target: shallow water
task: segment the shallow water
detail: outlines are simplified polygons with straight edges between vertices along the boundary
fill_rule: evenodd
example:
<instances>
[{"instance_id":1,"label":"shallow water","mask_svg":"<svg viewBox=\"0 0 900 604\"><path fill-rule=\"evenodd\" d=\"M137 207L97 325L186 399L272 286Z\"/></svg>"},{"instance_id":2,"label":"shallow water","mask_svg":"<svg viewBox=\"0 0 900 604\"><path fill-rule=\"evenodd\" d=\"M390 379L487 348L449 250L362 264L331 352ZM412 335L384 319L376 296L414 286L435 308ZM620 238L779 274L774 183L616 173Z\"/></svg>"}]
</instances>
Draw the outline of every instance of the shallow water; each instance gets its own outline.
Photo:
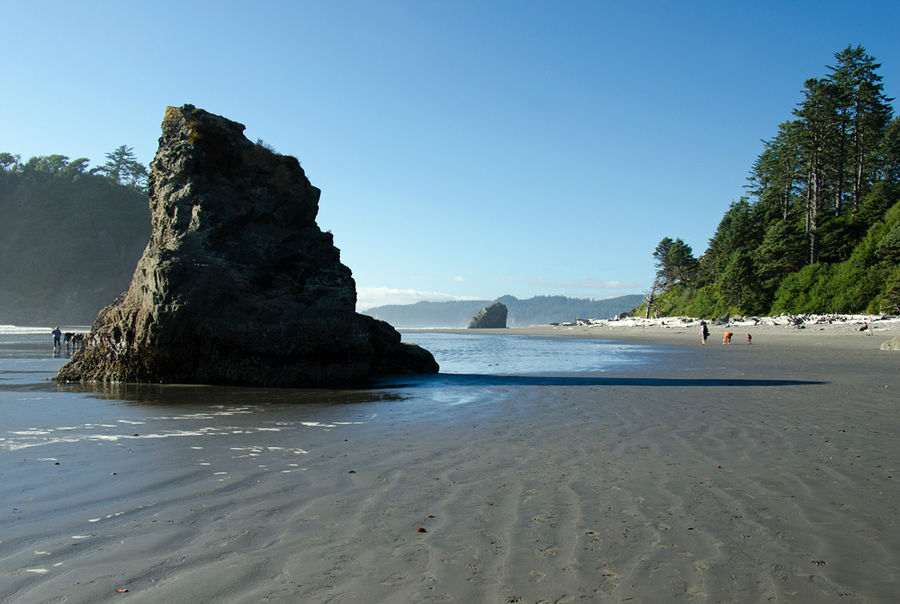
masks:
<instances>
[{"instance_id":1,"label":"shallow water","mask_svg":"<svg viewBox=\"0 0 900 604\"><path fill-rule=\"evenodd\" d=\"M48 328L15 328L4 326L0 331L0 451L16 451L84 443L126 443L140 440L191 437L213 439L226 435L287 431L312 427L328 428L389 418L413 421L447 420L473 404L485 407L505 397L505 389L518 384L509 382L510 376L586 375L658 364L675 354L655 347L624 345L605 340L501 335L404 332L404 341L418 343L433 353L441 366L441 374L380 381L363 389L245 388L185 385L58 385L52 380L71 352L53 351Z\"/></svg>"},{"instance_id":2,"label":"shallow water","mask_svg":"<svg viewBox=\"0 0 900 604\"><path fill-rule=\"evenodd\" d=\"M79 543L98 540L97 523L125 522L124 517L161 502L181 502L185 492L223 493L266 481L298 480L317 465L335 459L335 448L349 440L372 439L365 449L420 429L426 432L498 416L500 404L515 397L517 408L522 398L514 379L585 379L561 376L582 375L662 361L663 351L597 341L530 337L415 333L403 336L432 350L442 367L442 374L383 381L368 388L246 388L191 385L57 385L53 378L72 353L53 351L49 329L4 329L0 329L0 499L10 505L0 521L0 559L6 558L16 569L10 593L0 589L0 601L19 590L44 589L38 578L53 577L73 563L63 540Z\"/></svg>"},{"instance_id":3,"label":"shallow water","mask_svg":"<svg viewBox=\"0 0 900 604\"><path fill-rule=\"evenodd\" d=\"M441 375L389 378L367 389L271 389L173 385L115 386L88 389L51 381L66 356L52 354L48 332L4 334L0 331L0 498L7 506L0 518L0 602L197 601L426 601L435 595L466 601L731 601L738 592L748 601L892 602L898 577L896 464L896 374L883 356L857 364L846 380L830 371L845 360L810 347L806 365L792 369L793 357L757 346L693 350L621 345L613 342L504 335L404 333L433 352L442 366Z\"/></svg>"},{"instance_id":4,"label":"shallow water","mask_svg":"<svg viewBox=\"0 0 900 604\"><path fill-rule=\"evenodd\" d=\"M623 344L609 340L595 339L580 339L567 336L547 336L440 333L408 331L402 333L404 341L418 344L432 352L441 367L441 373L458 374L518 375L564 373L601 372L644 366L662 361L664 355L661 348L631 344Z\"/></svg>"}]
</instances>

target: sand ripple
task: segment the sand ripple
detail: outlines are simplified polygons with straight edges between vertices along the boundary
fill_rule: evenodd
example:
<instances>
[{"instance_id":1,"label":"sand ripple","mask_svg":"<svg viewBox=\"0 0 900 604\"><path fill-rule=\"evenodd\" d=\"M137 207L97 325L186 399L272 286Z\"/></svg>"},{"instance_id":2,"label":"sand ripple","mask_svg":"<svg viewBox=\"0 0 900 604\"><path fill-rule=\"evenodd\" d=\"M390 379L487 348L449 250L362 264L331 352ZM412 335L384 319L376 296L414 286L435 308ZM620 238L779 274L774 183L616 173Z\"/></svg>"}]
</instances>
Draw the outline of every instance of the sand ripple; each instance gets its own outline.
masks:
<instances>
[{"instance_id":1,"label":"sand ripple","mask_svg":"<svg viewBox=\"0 0 900 604\"><path fill-rule=\"evenodd\" d=\"M42 426L5 435L6 483L0 492L7 506L0 545L2 602L111 601L124 588L129 602L194 601L241 602L673 602L893 602L900 586L900 490L897 486L898 428L896 366L875 355L856 359L853 372L839 353L817 350L800 360L772 351L691 355L666 381L604 384L595 380L461 385L414 389L383 405L319 408L309 417L290 405L242 414L193 416L156 412L124 422L68 423L41 435ZM415 414L414 408L440 399L448 412ZM55 438L56 433L74 437L18 449L9 443ZM724 378L756 379L748 385L728 385ZM126 437L129 432L180 438Z\"/></svg>"}]
</instances>

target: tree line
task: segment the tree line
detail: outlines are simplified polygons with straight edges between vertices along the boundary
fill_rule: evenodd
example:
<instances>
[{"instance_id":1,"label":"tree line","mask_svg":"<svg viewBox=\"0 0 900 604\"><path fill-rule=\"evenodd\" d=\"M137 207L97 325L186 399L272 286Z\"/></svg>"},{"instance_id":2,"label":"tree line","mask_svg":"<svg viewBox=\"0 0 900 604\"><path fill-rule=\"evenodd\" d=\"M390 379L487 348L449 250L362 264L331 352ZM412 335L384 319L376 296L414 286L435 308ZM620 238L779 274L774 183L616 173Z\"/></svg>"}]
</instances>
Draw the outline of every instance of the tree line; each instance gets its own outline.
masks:
<instances>
[{"instance_id":1,"label":"tree line","mask_svg":"<svg viewBox=\"0 0 900 604\"><path fill-rule=\"evenodd\" d=\"M67 156L58 154L32 157L23 163L20 155L0 151L0 172L28 175L31 171L56 175L71 179L76 179L86 174L103 176L115 184L125 185L140 191L146 191L149 173L147 167L137 161L132 148L126 145L122 145L111 152L105 154L106 162L102 165L90 168L88 158L79 158L72 160Z\"/></svg>"},{"instance_id":2,"label":"tree line","mask_svg":"<svg viewBox=\"0 0 900 604\"><path fill-rule=\"evenodd\" d=\"M885 96L879 64L862 46L849 46L836 54L825 76L805 81L802 99L792 111L793 118L779 124L773 138L763 140L763 149L750 169L746 196L729 205L704 254L695 259L691 247L680 239L664 238L653 252L657 273L642 309L647 313L712 317L726 313L765 314L816 312L900 312L900 118L893 117L892 99Z\"/></svg>"},{"instance_id":3,"label":"tree line","mask_svg":"<svg viewBox=\"0 0 900 604\"><path fill-rule=\"evenodd\" d=\"M129 148L121 147L107 156L107 164L91 170L87 158L71 161L63 155L39 156L24 162L16 155L0 152L0 212L5 226L0 235L0 323L46 325L63 323L88 324L96 317L97 312L128 287L135 266L149 238L151 225L145 180L130 162L136 163Z\"/></svg>"}]
</instances>

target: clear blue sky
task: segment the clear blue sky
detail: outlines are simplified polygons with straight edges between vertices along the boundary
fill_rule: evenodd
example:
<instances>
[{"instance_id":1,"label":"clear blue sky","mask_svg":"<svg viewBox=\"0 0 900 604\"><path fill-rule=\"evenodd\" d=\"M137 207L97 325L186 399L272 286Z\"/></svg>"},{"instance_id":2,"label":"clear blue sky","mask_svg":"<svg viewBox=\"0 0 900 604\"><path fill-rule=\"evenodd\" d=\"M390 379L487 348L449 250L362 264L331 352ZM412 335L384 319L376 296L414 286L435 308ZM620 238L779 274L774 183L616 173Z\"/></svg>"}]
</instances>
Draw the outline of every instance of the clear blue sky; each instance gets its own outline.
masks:
<instances>
[{"instance_id":1,"label":"clear blue sky","mask_svg":"<svg viewBox=\"0 0 900 604\"><path fill-rule=\"evenodd\" d=\"M153 159L165 106L190 103L247 125L246 135L299 158L313 184L322 189L318 224L333 233L344 263L353 270L361 305L433 299L547 295L601 298L644 291L654 276L652 251L663 236L681 237L701 255L729 203L741 197L751 163L800 99L804 79L823 76L836 51L860 43L881 63L887 96L900 97L900 1L731 2L421 1L87 2L0 0L0 36L5 50L0 69L0 150L27 157L59 153L102 165L106 153L126 143L144 164Z\"/></svg>"}]
</instances>

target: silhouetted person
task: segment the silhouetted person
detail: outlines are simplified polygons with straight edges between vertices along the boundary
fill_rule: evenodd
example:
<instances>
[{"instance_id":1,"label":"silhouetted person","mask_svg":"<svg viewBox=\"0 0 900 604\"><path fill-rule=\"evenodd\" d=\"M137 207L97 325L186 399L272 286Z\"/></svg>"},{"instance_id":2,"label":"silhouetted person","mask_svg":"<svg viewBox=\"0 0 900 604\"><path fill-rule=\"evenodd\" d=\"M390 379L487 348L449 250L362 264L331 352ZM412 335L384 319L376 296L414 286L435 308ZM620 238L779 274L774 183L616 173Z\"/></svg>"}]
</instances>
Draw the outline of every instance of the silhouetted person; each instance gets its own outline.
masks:
<instances>
[{"instance_id":1,"label":"silhouetted person","mask_svg":"<svg viewBox=\"0 0 900 604\"><path fill-rule=\"evenodd\" d=\"M52 332L53 338L53 342L54 350L60 350L61 346L61 340L62 333L57 325Z\"/></svg>"}]
</instances>

